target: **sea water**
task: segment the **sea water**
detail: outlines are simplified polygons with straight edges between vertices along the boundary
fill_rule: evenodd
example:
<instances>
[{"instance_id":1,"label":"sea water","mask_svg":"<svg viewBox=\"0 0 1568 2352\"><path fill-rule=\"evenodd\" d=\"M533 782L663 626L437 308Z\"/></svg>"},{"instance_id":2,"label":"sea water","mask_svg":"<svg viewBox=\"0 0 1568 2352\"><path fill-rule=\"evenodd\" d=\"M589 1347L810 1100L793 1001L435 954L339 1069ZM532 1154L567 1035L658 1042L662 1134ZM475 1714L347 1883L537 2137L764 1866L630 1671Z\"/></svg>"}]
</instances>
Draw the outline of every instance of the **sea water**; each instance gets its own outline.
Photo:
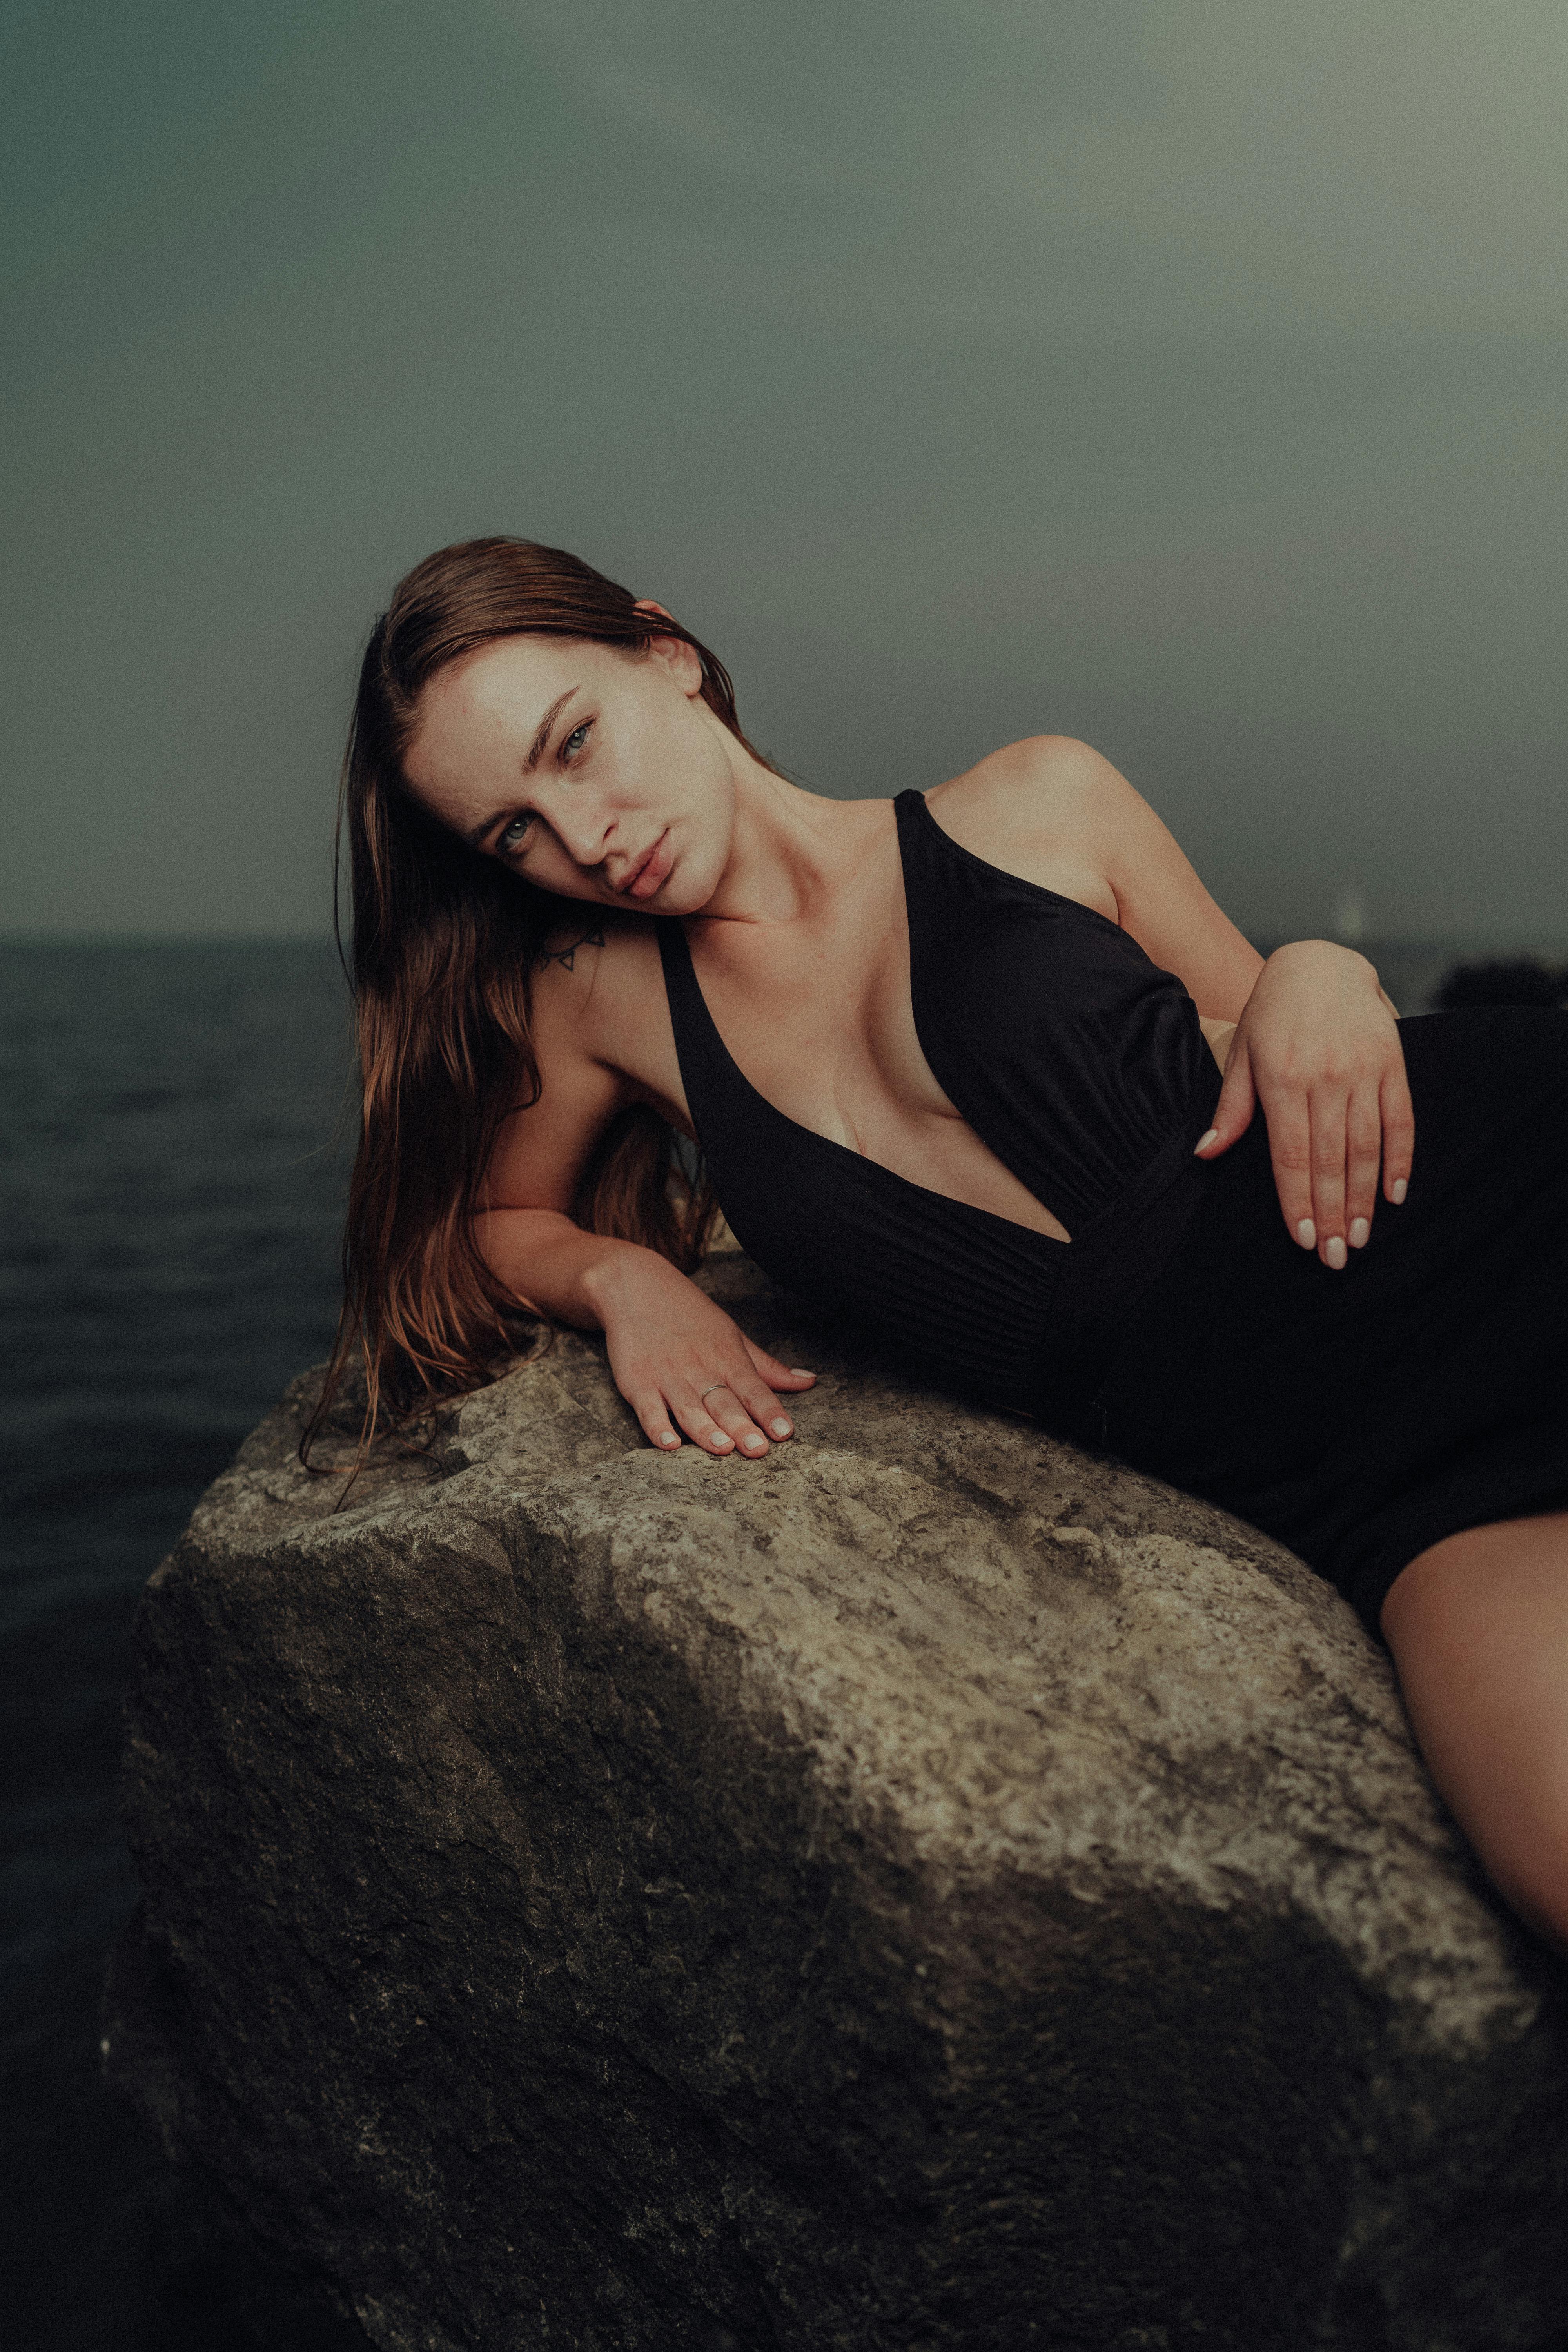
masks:
<instances>
[{"instance_id":1,"label":"sea water","mask_svg":"<svg viewBox=\"0 0 1568 2352\"><path fill-rule=\"evenodd\" d=\"M195 1500L293 1373L327 1352L335 1318L340 1213L349 1144L347 998L330 945L0 945L0 1796L5 1827L0 1920L4 2133L0 2133L1 2336L42 2351L224 2347L223 2312L193 2310L190 2279L178 2280L177 2204L150 2136L100 2084L98 2000L106 1953L135 1898L131 1867L114 1820L114 1788L131 1618L143 1580L180 1532Z\"/></svg>"}]
</instances>

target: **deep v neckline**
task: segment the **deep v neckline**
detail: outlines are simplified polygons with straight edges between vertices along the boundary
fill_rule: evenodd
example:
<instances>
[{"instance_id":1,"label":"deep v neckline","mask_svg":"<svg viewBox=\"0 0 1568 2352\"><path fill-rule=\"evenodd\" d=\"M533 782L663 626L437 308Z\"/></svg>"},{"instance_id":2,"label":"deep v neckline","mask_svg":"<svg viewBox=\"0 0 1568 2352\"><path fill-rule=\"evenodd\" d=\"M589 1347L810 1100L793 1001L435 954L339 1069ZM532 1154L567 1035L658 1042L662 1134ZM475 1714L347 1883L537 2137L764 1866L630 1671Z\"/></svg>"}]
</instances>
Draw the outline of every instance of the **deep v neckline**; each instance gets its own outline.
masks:
<instances>
[{"instance_id":1,"label":"deep v neckline","mask_svg":"<svg viewBox=\"0 0 1568 2352\"><path fill-rule=\"evenodd\" d=\"M900 1194L942 1203L947 1212L1039 1244L1052 1255L1068 1250L1072 1244L1016 1220L922 1184L782 1111L751 1081L727 1045L703 992L681 919L673 917L661 920L658 932L668 997L671 954L678 958L689 988L689 1002L723 1072L763 1117L819 1150L832 1154L867 1174L868 1181L892 1188ZM912 979L915 948L902 828L897 823L898 801L894 801L900 889L904 903L911 1024L922 1055L931 1066L915 1012ZM929 824L936 824L920 794L915 795ZM680 1024L674 1023L678 1061L680 1057ZM692 1090L687 1082L689 1108Z\"/></svg>"}]
</instances>

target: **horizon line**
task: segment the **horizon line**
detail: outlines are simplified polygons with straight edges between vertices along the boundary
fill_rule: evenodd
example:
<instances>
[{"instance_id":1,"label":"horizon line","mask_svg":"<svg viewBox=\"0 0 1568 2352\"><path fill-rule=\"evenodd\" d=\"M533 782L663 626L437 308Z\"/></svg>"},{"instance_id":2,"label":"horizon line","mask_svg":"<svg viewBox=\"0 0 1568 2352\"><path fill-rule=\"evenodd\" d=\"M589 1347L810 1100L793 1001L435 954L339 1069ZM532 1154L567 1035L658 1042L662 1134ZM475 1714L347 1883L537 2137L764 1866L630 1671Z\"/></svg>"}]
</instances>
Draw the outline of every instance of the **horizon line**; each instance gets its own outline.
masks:
<instances>
[{"instance_id":1,"label":"horizon line","mask_svg":"<svg viewBox=\"0 0 1568 2352\"><path fill-rule=\"evenodd\" d=\"M215 948L268 947L335 948L331 930L185 931L106 929L9 929L0 925L0 948L122 947ZM1433 933L1370 932L1361 940L1334 940L1328 929L1279 930L1259 926L1253 941L1264 954L1295 939L1325 939L1360 952L1371 949L1425 954L1568 957L1568 929L1552 938L1494 931Z\"/></svg>"}]
</instances>

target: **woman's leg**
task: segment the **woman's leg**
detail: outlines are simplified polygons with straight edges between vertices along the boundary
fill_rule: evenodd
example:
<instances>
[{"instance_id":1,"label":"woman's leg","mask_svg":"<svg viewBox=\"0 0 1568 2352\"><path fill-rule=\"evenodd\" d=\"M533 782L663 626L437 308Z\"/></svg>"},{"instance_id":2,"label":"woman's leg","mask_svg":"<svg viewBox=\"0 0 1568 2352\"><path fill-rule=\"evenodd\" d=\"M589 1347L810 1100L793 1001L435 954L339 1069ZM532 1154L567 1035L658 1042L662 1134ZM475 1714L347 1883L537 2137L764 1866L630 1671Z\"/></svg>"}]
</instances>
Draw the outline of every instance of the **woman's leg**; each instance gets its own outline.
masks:
<instances>
[{"instance_id":1,"label":"woman's leg","mask_svg":"<svg viewBox=\"0 0 1568 2352\"><path fill-rule=\"evenodd\" d=\"M1410 1720L1435 1783L1500 1891L1522 1918L1561 1950L1568 1951L1568 1511L1471 1528L1445 1539L1410 1561L1390 1589L1381 1617Z\"/></svg>"}]
</instances>

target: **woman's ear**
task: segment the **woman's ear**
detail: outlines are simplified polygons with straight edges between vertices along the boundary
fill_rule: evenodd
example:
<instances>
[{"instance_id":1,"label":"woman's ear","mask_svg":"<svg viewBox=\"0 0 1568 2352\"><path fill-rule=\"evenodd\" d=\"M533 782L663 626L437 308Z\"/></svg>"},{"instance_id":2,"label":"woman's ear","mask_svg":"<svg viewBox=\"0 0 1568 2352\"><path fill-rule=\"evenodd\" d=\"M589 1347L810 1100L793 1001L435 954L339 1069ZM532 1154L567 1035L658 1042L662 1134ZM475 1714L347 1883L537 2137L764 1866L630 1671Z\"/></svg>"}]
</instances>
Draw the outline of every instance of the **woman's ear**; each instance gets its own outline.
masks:
<instances>
[{"instance_id":1,"label":"woman's ear","mask_svg":"<svg viewBox=\"0 0 1568 2352\"><path fill-rule=\"evenodd\" d=\"M695 649L683 639L662 635L653 635L648 640L647 650L652 656L662 661L689 697L697 697L703 688L701 661ZM667 609L652 599L638 599L634 609L640 614L655 614L666 620L674 620Z\"/></svg>"}]
</instances>

